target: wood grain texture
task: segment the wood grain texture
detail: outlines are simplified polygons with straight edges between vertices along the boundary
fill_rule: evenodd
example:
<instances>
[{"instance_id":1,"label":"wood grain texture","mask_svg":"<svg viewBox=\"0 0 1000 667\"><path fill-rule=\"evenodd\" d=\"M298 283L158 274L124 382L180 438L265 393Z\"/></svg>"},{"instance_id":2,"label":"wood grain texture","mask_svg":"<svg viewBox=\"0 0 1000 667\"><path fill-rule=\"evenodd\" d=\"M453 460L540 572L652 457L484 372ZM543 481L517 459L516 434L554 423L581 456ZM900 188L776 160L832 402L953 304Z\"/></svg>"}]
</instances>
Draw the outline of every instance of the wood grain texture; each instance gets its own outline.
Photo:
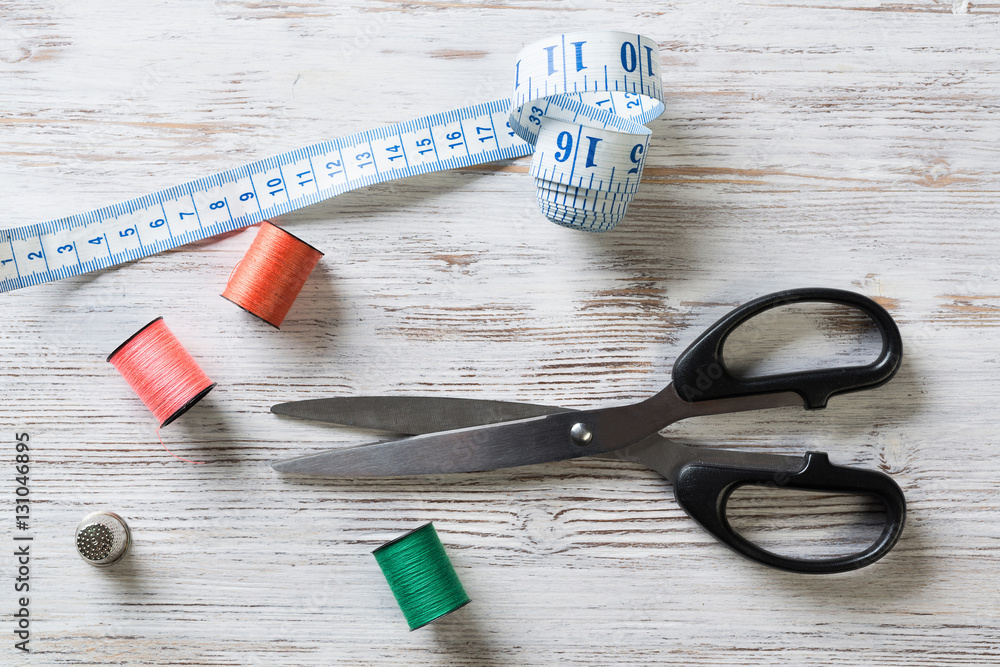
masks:
<instances>
[{"instance_id":1,"label":"wood grain texture","mask_svg":"<svg viewBox=\"0 0 1000 667\"><path fill-rule=\"evenodd\" d=\"M994 665L1000 662L1000 460L995 456L1000 310L996 220L1000 202L1000 5L963 0L714 3L564 0L261 2L223 0L215 3L0 2L0 226L17 226L87 210L316 141L508 94L513 57L524 43L564 30L618 27L648 35L661 43L668 111L655 122L644 182L624 223L612 234L590 235L549 225L537 212L526 160L418 177L354 192L285 217L280 223L327 253L279 332L218 297L254 232L235 233L109 270L0 296L0 438L11 461L14 432L30 432L33 451L32 654L14 652L9 617L0 624L4 665L528 665L559 664L822 665ZM835 462L879 467L899 481L909 500L909 522L899 546L883 561L856 574L801 577L758 567L726 551L682 513L662 479L634 465L588 460L475 475L354 482L281 478L267 464L274 458L362 442L376 435L276 418L271 403L330 395L433 394L590 406L643 398L667 383L673 358L703 329L735 304L776 289L816 284L854 289L879 299L901 324L907 352L900 376L878 391L838 398L822 413L786 410L691 421L673 430L688 442L784 453L827 450ZM220 387L162 435L175 452L207 465L184 465L159 448L152 418L103 358L138 327L160 314ZM474 604L418 632L409 633L369 551L426 520L434 520ZM740 499L740 525L761 539L809 554L859 542L872 527L867 506L825 496L807 501L764 491ZM818 335L807 335L808 312L792 327L769 318L741 340L748 358L817 345L841 361L864 355L867 333L837 318ZM126 516L136 539L133 553L115 568L98 572L75 556L72 537L77 521L97 507ZM14 612L11 504L0 520L0 608ZM12 465L1 493L12 499Z\"/></svg>"}]
</instances>

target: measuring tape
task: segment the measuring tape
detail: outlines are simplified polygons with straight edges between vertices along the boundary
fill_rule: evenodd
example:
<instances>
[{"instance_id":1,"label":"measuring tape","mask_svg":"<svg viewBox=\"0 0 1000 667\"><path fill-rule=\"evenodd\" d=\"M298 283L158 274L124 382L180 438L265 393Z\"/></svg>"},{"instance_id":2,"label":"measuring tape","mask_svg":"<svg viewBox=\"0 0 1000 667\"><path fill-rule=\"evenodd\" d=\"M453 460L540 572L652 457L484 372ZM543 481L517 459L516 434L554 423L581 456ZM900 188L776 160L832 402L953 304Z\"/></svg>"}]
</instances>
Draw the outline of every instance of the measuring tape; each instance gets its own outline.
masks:
<instances>
[{"instance_id":1,"label":"measuring tape","mask_svg":"<svg viewBox=\"0 0 1000 667\"><path fill-rule=\"evenodd\" d=\"M651 133L644 125L664 111L658 44L647 37L619 32L587 32L559 35L527 45L517 57L512 97L415 119L316 144L107 207L44 223L0 231L0 293L106 268L269 219L364 186L423 173L533 155L530 171L535 180L539 207L548 219L560 225L591 231L611 230L623 217L639 183Z\"/></svg>"}]
</instances>

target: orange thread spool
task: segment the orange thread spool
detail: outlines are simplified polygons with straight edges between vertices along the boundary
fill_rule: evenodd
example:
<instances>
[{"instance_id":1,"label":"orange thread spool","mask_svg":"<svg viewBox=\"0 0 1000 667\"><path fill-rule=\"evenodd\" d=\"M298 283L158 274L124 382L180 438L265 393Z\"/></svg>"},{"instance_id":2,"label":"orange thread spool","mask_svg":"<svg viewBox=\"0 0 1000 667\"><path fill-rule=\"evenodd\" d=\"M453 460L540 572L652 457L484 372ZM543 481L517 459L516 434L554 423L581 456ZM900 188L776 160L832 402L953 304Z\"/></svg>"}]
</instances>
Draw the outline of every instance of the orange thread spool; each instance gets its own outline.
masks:
<instances>
[{"instance_id":1,"label":"orange thread spool","mask_svg":"<svg viewBox=\"0 0 1000 667\"><path fill-rule=\"evenodd\" d=\"M118 347L107 359L120 373L159 422L161 428L171 423L192 407L216 386L208 377L167 327L162 317L158 317L137 332Z\"/></svg>"},{"instance_id":2,"label":"orange thread spool","mask_svg":"<svg viewBox=\"0 0 1000 667\"><path fill-rule=\"evenodd\" d=\"M256 237L244 257L233 270L222 296L278 329L323 253L272 223L264 220Z\"/></svg>"}]
</instances>

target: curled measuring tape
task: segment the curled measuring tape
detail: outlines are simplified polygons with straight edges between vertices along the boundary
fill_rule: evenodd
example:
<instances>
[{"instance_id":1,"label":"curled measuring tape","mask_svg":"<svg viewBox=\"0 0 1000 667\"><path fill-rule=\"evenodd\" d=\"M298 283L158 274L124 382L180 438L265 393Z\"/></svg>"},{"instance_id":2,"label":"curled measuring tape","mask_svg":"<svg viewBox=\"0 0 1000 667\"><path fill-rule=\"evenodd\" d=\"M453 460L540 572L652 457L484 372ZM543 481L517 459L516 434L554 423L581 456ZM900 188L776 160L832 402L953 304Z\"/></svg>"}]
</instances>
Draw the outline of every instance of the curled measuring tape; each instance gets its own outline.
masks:
<instances>
[{"instance_id":1,"label":"curled measuring tape","mask_svg":"<svg viewBox=\"0 0 1000 667\"><path fill-rule=\"evenodd\" d=\"M614 32L588 32L559 35L525 46L515 63L513 94L509 100L499 100L415 119L308 146L111 206L49 222L0 231L0 292L102 269L256 223L361 187L417 174L508 159L534 153L530 171L535 180L540 209L553 223L596 232L612 229L623 216L638 186L651 132L644 125L664 110L658 45L642 35Z\"/></svg>"}]
</instances>

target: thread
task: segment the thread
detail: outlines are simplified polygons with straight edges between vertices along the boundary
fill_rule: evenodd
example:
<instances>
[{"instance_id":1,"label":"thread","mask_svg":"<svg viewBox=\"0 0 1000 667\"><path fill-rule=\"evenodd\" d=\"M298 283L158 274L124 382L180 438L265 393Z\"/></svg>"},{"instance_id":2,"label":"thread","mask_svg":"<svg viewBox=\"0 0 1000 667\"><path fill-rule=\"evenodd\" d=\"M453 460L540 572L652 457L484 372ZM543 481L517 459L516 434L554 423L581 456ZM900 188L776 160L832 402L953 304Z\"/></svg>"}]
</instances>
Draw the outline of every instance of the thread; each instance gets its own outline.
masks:
<instances>
[{"instance_id":1,"label":"thread","mask_svg":"<svg viewBox=\"0 0 1000 667\"><path fill-rule=\"evenodd\" d=\"M175 458L182 461L194 464L202 465L206 462L201 462L195 461L179 456L173 452L167 447L159 433L159 428L155 431L159 441L163 447L165 451Z\"/></svg>"},{"instance_id":2,"label":"thread","mask_svg":"<svg viewBox=\"0 0 1000 667\"><path fill-rule=\"evenodd\" d=\"M171 423L192 407L216 386L208 377L167 327L162 317L158 317L134 334L108 356L108 360L120 373L159 422L161 428Z\"/></svg>"},{"instance_id":3,"label":"thread","mask_svg":"<svg viewBox=\"0 0 1000 667\"><path fill-rule=\"evenodd\" d=\"M373 553L411 630L415 630L469 603L469 599L459 579L432 523L427 523L377 548Z\"/></svg>"},{"instance_id":4,"label":"thread","mask_svg":"<svg viewBox=\"0 0 1000 667\"><path fill-rule=\"evenodd\" d=\"M264 221L246 254L233 270L222 296L278 329L323 253L291 234L268 221Z\"/></svg>"}]
</instances>

